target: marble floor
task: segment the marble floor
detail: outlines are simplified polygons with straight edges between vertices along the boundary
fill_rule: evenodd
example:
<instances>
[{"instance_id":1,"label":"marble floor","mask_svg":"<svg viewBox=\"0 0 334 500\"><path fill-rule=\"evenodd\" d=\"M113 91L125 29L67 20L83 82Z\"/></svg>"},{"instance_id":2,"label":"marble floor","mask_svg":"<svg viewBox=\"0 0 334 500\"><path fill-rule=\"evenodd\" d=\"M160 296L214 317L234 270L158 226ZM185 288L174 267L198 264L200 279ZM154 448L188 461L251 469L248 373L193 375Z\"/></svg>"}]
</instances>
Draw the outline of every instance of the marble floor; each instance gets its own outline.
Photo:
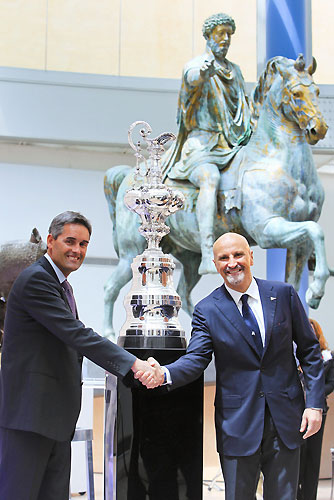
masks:
<instances>
[{"instance_id":1,"label":"marble floor","mask_svg":"<svg viewBox=\"0 0 334 500\"><path fill-rule=\"evenodd\" d=\"M220 477L218 477L218 482L209 489L210 481L204 481L203 490L203 500L224 500L223 484ZM317 500L330 500L331 485L331 481L328 479L322 479L319 483L318 491ZM95 474L94 480L95 488L95 500L103 500L103 478L102 474ZM87 500L87 495L72 494L72 500L78 499ZM257 499L260 500L262 499L262 495L258 493ZM210 479L215 476L214 475L210 477ZM203 476L208 477L210 476Z\"/></svg>"}]
</instances>

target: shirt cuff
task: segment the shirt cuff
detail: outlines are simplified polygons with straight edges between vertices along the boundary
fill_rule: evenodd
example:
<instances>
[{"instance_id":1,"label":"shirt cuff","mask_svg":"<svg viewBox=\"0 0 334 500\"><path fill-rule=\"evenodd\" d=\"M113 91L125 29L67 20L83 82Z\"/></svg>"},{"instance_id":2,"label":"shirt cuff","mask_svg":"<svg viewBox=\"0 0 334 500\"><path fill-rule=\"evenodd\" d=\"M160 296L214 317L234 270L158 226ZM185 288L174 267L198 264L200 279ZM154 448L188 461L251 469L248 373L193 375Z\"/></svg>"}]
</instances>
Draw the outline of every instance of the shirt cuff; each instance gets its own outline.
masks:
<instances>
[{"instance_id":1,"label":"shirt cuff","mask_svg":"<svg viewBox=\"0 0 334 500\"><path fill-rule=\"evenodd\" d=\"M171 376L169 371L166 367L162 366L162 367L164 374L164 381L162 385L171 385L172 383Z\"/></svg>"}]
</instances>

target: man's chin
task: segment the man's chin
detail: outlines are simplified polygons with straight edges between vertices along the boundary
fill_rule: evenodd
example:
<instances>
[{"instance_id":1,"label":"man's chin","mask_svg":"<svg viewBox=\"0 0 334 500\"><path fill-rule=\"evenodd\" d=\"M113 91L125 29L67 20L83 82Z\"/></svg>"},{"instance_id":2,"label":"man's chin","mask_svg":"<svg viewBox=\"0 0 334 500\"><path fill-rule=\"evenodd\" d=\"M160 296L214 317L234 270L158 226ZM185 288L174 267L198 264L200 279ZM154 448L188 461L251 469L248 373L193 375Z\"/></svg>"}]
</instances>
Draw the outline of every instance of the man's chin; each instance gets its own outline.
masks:
<instances>
[{"instance_id":1,"label":"man's chin","mask_svg":"<svg viewBox=\"0 0 334 500\"><path fill-rule=\"evenodd\" d=\"M238 273L236 276L228 274L225 275L226 281L231 285L236 286L242 283L245 277L245 275L242 271L242 273Z\"/></svg>"},{"instance_id":2,"label":"man's chin","mask_svg":"<svg viewBox=\"0 0 334 500\"><path fill-rule=\"evenodd\" d=\"M67 273L70 274L70 273L75 271L79 269L82 263L82 261L74 263L71 263L73 264L67 266L66 269Z\"/></svg>"}]
</instances>

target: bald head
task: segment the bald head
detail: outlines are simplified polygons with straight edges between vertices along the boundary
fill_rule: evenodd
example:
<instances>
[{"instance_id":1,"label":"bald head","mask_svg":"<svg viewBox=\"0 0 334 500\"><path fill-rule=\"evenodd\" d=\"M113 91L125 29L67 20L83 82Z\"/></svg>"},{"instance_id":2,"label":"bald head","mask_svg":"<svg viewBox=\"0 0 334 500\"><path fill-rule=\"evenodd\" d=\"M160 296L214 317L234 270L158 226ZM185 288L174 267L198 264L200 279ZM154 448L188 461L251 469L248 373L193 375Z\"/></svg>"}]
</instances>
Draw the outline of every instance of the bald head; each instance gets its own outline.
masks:
<instances>
[{"instance_id":1,"label":"bald head","mask_svg":"<svg viewBox=\"0 0 334 500\"><path fill-rule=\"evenodd\" d=\"M245 246L246 248L247 246L250 252L250 248L247 239L243 236L237 233L229 232L220 236L215 242L213 246L213 252L215 256L215 249L216 251L220 248L230 243L238 243Z\"/></svg>"},{"instance_id":2,"label":"bald head","mask_svg":"<svg viewBox=\"0 0 334 500\"><path fill-rule=\"evenodd\" d=\"M217 239L213 246L214 262L217 270L223 278L226 285L231 288L240 292L243 293L247 290L252 280L251 267L253 264L253 253L249 246L248 241L243 236L236 233L225 233Z\"/></svg>"}]
</instances>

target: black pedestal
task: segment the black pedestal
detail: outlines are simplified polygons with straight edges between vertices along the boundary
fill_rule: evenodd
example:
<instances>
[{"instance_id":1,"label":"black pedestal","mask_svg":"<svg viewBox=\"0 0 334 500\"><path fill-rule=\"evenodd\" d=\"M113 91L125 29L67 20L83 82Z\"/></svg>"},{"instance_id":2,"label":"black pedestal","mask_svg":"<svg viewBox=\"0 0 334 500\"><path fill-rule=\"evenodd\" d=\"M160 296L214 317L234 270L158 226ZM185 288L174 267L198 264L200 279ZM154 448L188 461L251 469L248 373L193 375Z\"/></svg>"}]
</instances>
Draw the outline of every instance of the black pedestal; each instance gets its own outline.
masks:
<instances>
[{"instance_id":1,"label":"black pedestal","mask_svg":"<svg viewBox=\"0 0 334 500\"><path fill-rule=\"evenodd\" d=\"M145 388L136 380L136 387L126 388L122 382L118 383L117 393L116 446L116 500L202 500L203 438L203 377L182 388L171 391L165 386L151 390ZM152 356L162 365L172 362L184 354L185 350L167 349L159 350L127 349L142 360Z\"/></svg>"}]
</instances>

